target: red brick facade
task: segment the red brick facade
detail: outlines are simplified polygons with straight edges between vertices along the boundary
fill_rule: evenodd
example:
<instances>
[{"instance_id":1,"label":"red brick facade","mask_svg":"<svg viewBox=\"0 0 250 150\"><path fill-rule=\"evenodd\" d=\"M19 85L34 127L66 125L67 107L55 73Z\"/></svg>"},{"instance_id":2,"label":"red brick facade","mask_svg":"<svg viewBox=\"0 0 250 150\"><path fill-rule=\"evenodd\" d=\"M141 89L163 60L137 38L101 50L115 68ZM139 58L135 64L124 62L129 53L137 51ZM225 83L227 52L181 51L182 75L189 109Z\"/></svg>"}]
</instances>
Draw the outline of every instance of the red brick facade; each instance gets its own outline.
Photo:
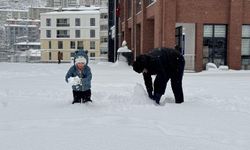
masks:
<instances>
[{"instance_id":1,"label":"red brick facade","mask_svg":"<svg viewBox=\"0 0 250 150\"><path fill-rule=\"evenodd\" d=\"M203 34L203 28L204 24L222 24L227 25L227 64L230 69L241 69L241 40L242 24L250 24L250 0L157 0L149 5L146 3L148 0L131 0L131 6L127 5L129 0L120 0L121 11L120 24L120 31L121 35L119 43L123 40L127 41L129 48L133 50L135 56L144 53L153 48L160 47L175 47L175 33L176 23L191 23L195 24L195 50L194 71L201 71L203 68L202 64ZM136 5L138 1L141 1L141 10L136 14ZM128 16L130 10L131 12L131 17Z\"/></svg>"}]
</instances>

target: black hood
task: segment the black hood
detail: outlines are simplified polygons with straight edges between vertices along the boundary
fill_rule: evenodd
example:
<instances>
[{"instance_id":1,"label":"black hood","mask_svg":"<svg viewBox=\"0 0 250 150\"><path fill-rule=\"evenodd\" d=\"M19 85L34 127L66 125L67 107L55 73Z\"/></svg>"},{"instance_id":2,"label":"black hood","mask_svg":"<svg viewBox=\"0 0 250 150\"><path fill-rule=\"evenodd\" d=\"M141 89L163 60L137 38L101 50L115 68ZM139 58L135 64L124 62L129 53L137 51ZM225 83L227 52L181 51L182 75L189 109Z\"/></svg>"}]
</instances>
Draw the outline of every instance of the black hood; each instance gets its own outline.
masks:
<instances>
[{"instance_id":1,"label":"black hood","mask_svg":"<svg viewBox=\"0 0 250 150\"><path fill-rule=\"evenodd\" d=\"M136 60L133 64L133 70L138 73L142 73L145 67L147 62L147 58L146 55L139 55L141 56L137 56L136 59Z\"/></svg>"}]
</instances>

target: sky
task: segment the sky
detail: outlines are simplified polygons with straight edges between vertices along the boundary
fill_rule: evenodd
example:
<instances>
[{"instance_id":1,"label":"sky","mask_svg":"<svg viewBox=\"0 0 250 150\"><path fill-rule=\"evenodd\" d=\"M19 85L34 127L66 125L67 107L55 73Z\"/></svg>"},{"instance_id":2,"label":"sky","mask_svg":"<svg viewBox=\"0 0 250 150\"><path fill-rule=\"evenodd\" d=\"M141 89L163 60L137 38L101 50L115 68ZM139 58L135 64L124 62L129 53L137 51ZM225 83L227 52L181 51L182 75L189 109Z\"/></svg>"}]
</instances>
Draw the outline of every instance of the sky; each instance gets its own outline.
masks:
<instances>
[{"instance_id":1,"label":"sky","mask_svg":"<svg viewBox=\"0 0 250 150\"><path fill-rule=\"evenodd\" d=\"M249 90L250 84L250 71L222 70L212 70L196 73L184 72L183 85L185 103L175 105L170 83L168 83L166 91L161 100L162 105L158 106L151 100L147 97L143 80L141 75L134 72L131 67L123 62L112 63L104 62L89 62L93 76L92 83L92 97L93 103L89 104L71 104L72 100L72 90L70 85L66 83L64 77L71 64L67 63L62 64L24 63L0 63L0 150L50 150L54 149L67 150L81 150L85 149L92 150L127 150L131 149L136 150L164 150L168 149L175 150L250 150L250 94Z\"/></svg>"}]
</instances>

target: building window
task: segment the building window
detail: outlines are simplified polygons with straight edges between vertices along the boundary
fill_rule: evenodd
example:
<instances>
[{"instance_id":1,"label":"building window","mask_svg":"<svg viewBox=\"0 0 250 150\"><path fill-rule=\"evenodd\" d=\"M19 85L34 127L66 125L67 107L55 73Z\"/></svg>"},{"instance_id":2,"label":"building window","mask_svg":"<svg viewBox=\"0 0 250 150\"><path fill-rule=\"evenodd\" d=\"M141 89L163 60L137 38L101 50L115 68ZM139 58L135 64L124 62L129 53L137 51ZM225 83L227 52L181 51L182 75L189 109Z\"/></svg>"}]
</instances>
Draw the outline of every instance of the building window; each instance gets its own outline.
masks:
<instances>
[{"instance_id":1,"label":"building window","mask_svg":"<svg viewBox=\"0 0 250 150\"><path fill-rule=\"evenodd\" d=\"M95 53L90 53L90 57L95 57Z\"/></svg>"},{"instance_id":2,"label":"building window","mask_svg":"<svg viewBox=\"0 0 250 150\"><path fill-rule=\"evenodd\" d=\"M104 43L108 42L108 38L106 37L101 37L101 41L99 42Z\"/></svg>"},{"instance_id":3,"label":"building window","mask_svg":"<svg viewBox=\"0 0 250 150\"><path fill-rule=\"evenodd\" d=\"M80 26L80 18L75 18L75 26Z\"/></svg>"},{"instance_id":4,"label":"building window","mask_svg":"<svg viewBox=\"0 0 250 150\"><path fill-rule=\"evenodd\" d=\"M51 38L51 30L46 30L46 36L47 38Z\"/></svg>"},{"instance_id":5,"label":"building window","mask_svg":"<svg viewBox=\"0 0 250 150\"><path fill-rule=\"evenodd\" d=\"M101 25L100 28L101 31L108 31L108 25Z\"/></svg>"},{"instance_id":6,"label":"building window","mask_svg":"<svg viewBox=\"0 0 250 150\"><path fill-rule=\"evenodd\" d=\"M71 49L75 49L75 41L71 41L70 43L70 47Z\"/></svg>"},{"instance_id":7,"label":"building window","mask_svg":"<svg viewBox=\"0 0 250 150\"><path fill-rule=\"evenodd\" d=\"M51 26L51 20L52 19L48 18L46 20L46 26Z\"/></svg>"},{"instance_id":8,"label":"building window","mask_svg":"<svg viewBox=\"0 0 250 150\"><path fill-rule=\"evenodd\" d=\"M57 27L66 27L70 26L69 19L67 18L59 18L61 19L57 19L57 25L56 23Z\"/></svg>"},{"instance_id":9,"label":"building window","mask_svg":"<svg viewBox=\"0 0 250 150\"><path fill-rule=\"evenodd\" d=\"M83 41L77 41L77 49L83 49L84 48Z\"/></svg>"},{"instance_id":10,"label":"building window","mask_svg":"<svg viewBox=\"0 0 250 150\"><path fill-rule=\"evenodd\" d=\"M131 17L132 17L132 0L128 0L127 5L128 5L127 9L128 8L127 12L128 10L128 18L127 19Z\"/></svg>"},{"instance_id":11,"label":"building window","mask_svg":"<svg viewBox=\"0 0 250 150\"><path fill-rule=\"evenodd\" d=\"M76 38L80 38L80 30L75 30L75 36Z\"/></svg>"},{"instance_id":12,"label":"building window","mask_svg":"<svg viewBox=\"0 0 250 150\"><path fill-rule=\"evenodd\" d=\"M90 30L90 37L93 38L95 37L95 30Z\"/></svg>"},{"instance_id":13,"label":"building window","mask_svg":"<svg viewBox=\"0 0 250 150\"><path fill-rule=\"evenodd\" d=\"M51 41L49 41L48 44L49 49L51 49L52 48Z\"/></svg>"},{"instance_id":14,"label":"building window","mask_svg":"<svg viewBox=\"0 0 250 150\"><path fill-rule=\"evenodd\" d=\"M95 26L95 18L90 18L90 26Z\"/></svg>"},{"instance_id":15,"label":"building window","mask_svg":"<svg viewBox=\"0 0 250 150\"><path fill-rule=\"evenodd\" d=\"M52 54L53 53L49 52L49 60L52 60Z\"/></svg>"},{"instance_id":16,"label":"building window","mask_svg":"<svg viewBox=\"0 0 250 150\"><path fill-rule=\"evenodd\" d=\"M146 0L146 6L147 6L155 2L157 0Z\"/></svg>"},{"instance_id":17,"label":"building window","mask_svg":"<svg viewBox=\"0 0 250 150\"><path fill-rule=\"evenodd\" d=\"M141 0L136 0L136 13L140 12L142 9L142 5Z\"/></svg>"},{"instance_id":18,"label":"building window","mask_svg":"<svg viewBox=\"0 0 250 150\"><path fill-rule=\"evenodd\" d=\"M100 18L103 19L108 19L108 14L106 13L102 13Z\"/></svg>"},{"instance_id":19,"label":"building window","mask_svg":"<svg viewBox=\"0 0 250 150\"><path fill-rule=\"evenodd\" d=\"M63 49L63 41L58 41L58 49Z\"/></svg>"},{"instance_id":20,"label":"building window","mask_svg":"<svg viewBox=\"0 0 250 150\"><path fill-rule=\"evenodd\" d=\"M95 41L90 41L90 49L95 49Z\"/></svg>"},{"instance_id":21,"label":"building window","mask_svg":"<svg viewBox=\"0 0 250 150\"><path fill-rule=\"evenodd\" d=\"M216 64L219 68L220 65L227 65L227 61L226 56L227 52L227 26L225 25L204 25L203 40L203 64L205 69L206 64L209 62Z\"/></svg>"},{"instance_id":22,"label":"building window","mask_svg":"<svg viewBox=\"0 0 250 150\"><path fill-rule=\"evenodd\" d=\"M242 28L242 35L241 50L241 61L242 69L248 69L249 71L250 67L250 25L243 25Z\"/></svg>"},{"instance_id":23,"label":"building window","mask_svg":"<svg viewBox=\"0 0 250 150\"><path fill-rule=\"evenodd\" d=\"M57 38L69 38L70 37L70 33L69 32L71 31L67 30L57 30Z\"/></svg>"}]
</instances>

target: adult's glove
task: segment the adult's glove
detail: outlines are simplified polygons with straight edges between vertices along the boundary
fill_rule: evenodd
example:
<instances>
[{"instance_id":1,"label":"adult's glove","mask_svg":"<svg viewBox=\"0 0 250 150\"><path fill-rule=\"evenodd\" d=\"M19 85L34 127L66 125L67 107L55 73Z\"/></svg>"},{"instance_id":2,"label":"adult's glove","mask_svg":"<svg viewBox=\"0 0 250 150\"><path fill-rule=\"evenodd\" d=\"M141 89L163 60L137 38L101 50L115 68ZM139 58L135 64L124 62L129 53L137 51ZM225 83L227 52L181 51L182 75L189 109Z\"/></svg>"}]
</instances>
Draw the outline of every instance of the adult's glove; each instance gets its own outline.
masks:
<instances>
[{"instance_id":1,"label":"adult's glove","mask_svg":"<svg viewBox=\"0 0 250 150\"><path fill-rule=\"evenodd\" d=\"M152 91L148 90L147 92L150 99L154 100L154 95L153 97Z\"/></svg>"},{"instance_id":2,"label":"adult's glove","mask_svg":"<svg viewBox=\"0 0 250 150\"><path fill-rule=\"evenodd\" d=\"M157 104L160 104L160 101L162 94L154 93L153 99L154 99Z\"/></svg>"}]
</instances>

